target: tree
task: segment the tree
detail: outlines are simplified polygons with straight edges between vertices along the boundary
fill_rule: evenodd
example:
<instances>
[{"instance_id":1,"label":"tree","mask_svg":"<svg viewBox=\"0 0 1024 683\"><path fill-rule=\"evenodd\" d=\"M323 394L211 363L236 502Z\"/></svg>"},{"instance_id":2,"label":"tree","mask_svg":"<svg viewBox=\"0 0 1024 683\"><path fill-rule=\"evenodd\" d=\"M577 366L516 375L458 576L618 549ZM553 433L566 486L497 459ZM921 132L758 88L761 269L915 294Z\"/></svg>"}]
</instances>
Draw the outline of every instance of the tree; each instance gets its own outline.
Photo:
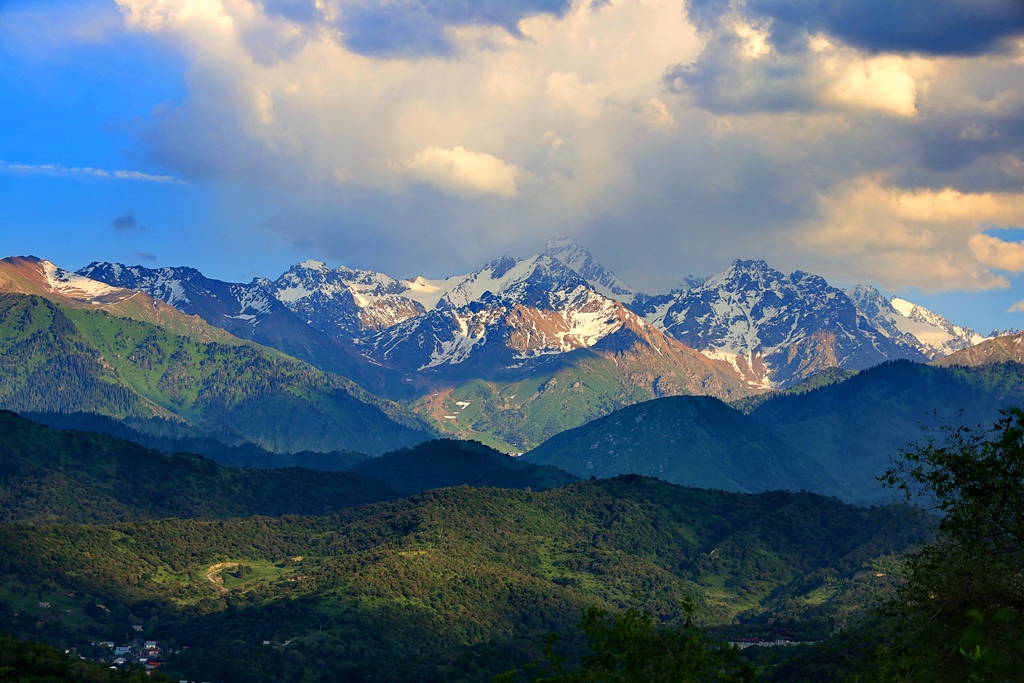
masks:
<instances>
[{"instance_id":1,"label":"tree","mask_svg":"<svg viewBox=\"0 0 1024 683\"><path fill-rule=\"evenodd\" d=\"M887 652L885 669L890 679L912 681L997 681L1024 680L1024 410L1007 410L989 433L962 428L950 432L943 445L933 443L902 453L901 458L881 480L905 493L908 499L923 497L940 516L936 538L908 560L905 586L889 610L897 629L896 645Z\"/></svg>"},{"instance_id":2,"label":"tree","mask_svg":"<svg viewBox=\"0 0 1024 683\"><path fill-rule=\"evenodd\" d=\"M587 608L578 627L588 638L589 653L583 656L578 667L567 671L568 658L554 653L557 636L551 634L544 649L544 658L526 665L523 670L508 671L495 677L495 683L512 683L519 680L528 680L534 683L595 683L599 682L646 683L752 683L756 678L753 667L740 659L738 648L712 641L691 619L692 606L688 603L684 605L686 616L683 627L678 629L661 625L653 614L631 609L617 615L595 606Z\"/></svg>"}]
</instances>

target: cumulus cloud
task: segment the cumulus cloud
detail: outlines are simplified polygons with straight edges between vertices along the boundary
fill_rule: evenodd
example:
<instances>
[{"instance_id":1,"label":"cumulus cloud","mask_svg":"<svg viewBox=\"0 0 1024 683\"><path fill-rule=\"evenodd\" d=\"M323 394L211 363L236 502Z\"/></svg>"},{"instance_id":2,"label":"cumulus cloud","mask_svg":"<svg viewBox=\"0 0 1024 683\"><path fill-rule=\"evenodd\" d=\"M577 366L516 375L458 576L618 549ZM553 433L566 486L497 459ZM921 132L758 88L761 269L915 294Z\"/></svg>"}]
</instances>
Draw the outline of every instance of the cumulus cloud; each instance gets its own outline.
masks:
<instances>
[{"instance_id":1,"label":"cumulus cloud","mask_svg":"<svg viewBox=\"0 0 1024 683\"><path fill-rule=\"evenodd\" d=\"M762 256L782 268L819 269L825 276L929 289L1000 287L1007 281L1002 269L977 257L970 242L988 224L1024 224L1018 209L1024 172L1024 59L1006 43L1019 33L1013 18L997 27L984 16L1006 17L996 0L959 23L870 0L812 3L820 17L796 3L758 1L596 0L472 3L438 0L336 2L332 0L118 0L129 29L158 36L188 58L188 98L158 108L137 134L150 162L186 179L252 187L269 207L263 227L301 250L406 274L448 274L500 253L526 253L552 235L569 233L641 288L663 289L688 272L710 273L737 256ZM942 31L957 33L946 50L913 46ZM887 36L878 15L890 23L913 19L906 38Z\"/></svg>"},{"instance_id":2,"label":"cumulus cloud","mask_svg":"<svg viewBox=\"0 0 1024 683\"><path fill-rule=\"evenodd\" d=\"M1024 244L1017 242L1007 242L995 237L981 233L971 237L969 244L971 250L980 263L994 268L1011 272L1019 272L1024 271Z\"/></svg>"},{"instance_id":3,"label":"cumulus cloud","mask_svg":"<svg viewBox=\"0 0 1024 683\"><path fill-rule=\"evenodd\" d=\"M450 150L430 146L397 166L403 170L442 189L462 194L495 194L506 198L515 197L517 193L516 181L522 170L490 154L467 151L461 145Z\"/></svg>"},{"instance_id":4,"label":"cumulus cloud","mask_svg":"<svg viewBox=\"0 0 1024 683\"><path fill-rule=\"evenodd\" d=\"M1007 280L990 269L1015 272L1024 270L1024 245L1005 242L980 232L993 223L1024 223L1024 195L1002 193L963 193L950 188L939 190L906 190L888 185L880 175L857 178L840 191L822 198L822 221L801 232L796 239L801 246L840 259L849 259L860 276L894 288L910 285L932 291L955 289L975 290L1008 287Z\"/></svg>"},{"instance_id":5,"label":"cumulus cloud","mask_svg":"<svg viewBox=\"0 0 1024 683\"><path fill-rule=\"evenodd\" d=\"M666 87L677 93L692 92L698 105L716 113L784 112L788 111L811 112L832 109L859 109L906 117L916 116L919 96L925 91L936 69L936 62L921 57L892 54L874 55L831 40L825 34L805 34L800 37L800 44L781 51L771 43L773 25L752 23L749 18L735 12L721 17L709 35L707 47L695 63L674 65L665 75Z\"/></svg>"},{"instance_id":6,"label":"cumulus cloud","mask_svg":"<svg viewBox=\"0 0 1024 683\"><path fill-rule=\"evenodd\" d=\"M898 3L887 0L807 0L795 3L790 0L747 0L743 4L745 10L759 21L772 24L775 42L786 50L807 34L827 33L850 45L875 53L888 52L939 55L975 55L1005 47L1006 41L1024 33L1024 8L1018 0L904 0ZM690 0L691 13L703 26L711 26L733 9L734 3L729 0Z\"/></svg>"}]
</instances>

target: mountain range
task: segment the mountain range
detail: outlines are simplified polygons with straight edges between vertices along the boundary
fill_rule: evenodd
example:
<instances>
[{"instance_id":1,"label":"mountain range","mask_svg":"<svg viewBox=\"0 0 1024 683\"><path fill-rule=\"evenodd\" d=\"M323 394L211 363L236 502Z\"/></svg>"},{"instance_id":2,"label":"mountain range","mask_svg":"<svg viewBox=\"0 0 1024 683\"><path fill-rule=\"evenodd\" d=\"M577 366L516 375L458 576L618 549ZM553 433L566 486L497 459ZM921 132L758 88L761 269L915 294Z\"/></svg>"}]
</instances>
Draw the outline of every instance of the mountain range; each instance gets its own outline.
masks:
<instances>
[{"instance_id":1,"label":"mountain range","mask_svg":"<svg viewBox=\"0 0 1024 683\"><path fill-rule=\"evenodd\" d=\"M374 455L428 439L435 433L420 419L397 404L371 394L347 378L324 371L274 350L239 338L138 291L115 287L60 270L45 260L27 259L0 259L0 407L20 412L95 412L115 418L161 418L144 424L179 424L190 428L190 436L212 436L229 443L251 442L272 451L330 451L353 450Z\"/></svg>"},{"instance_id":2,"label":"mountain range","mask_svg":"<svg viewBox=\"0 0 1024 683\"><path fill-rule=\"evenodd\" d=\"M669 293L653 295L635 291L573 241L560 237L530 258L501 257L468 274L438 279L393 277L384 273L342 266L334 269L319 261L300 262L275 279L257 278L246 284L216 281L189 267L148 268L94 261L75 274L97 284L137 290L240 338L275 348L321 369L348 377L370 392L404 402L442 434L478 439L507 451L525 451L560 432L637 402L673 395L708 395L729 401L791 386L830 367L859 371L889 360L935 361L986 340L984 336L901 298L886 299L876 288L862 284L842 291L815 275L799 271L786 275L762 261L738 261L710 278L688 276Z\"/></svg>"}]
</instances>

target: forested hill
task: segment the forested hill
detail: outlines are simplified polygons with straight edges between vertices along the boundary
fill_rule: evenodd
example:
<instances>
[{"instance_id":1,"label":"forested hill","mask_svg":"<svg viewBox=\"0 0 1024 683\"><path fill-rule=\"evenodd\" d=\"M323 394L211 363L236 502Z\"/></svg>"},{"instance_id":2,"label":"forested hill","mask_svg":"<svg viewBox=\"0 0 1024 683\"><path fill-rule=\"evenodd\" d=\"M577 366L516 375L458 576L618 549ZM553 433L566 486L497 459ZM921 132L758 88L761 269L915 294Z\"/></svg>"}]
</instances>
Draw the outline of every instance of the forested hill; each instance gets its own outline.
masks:
<instances>
[{"instance_id":1,"label":"forested hill","mask_svg":"<svg viewBox=\"0 0 1024 683\"><path fill-rule=\"evenodd\" d=\"M316 472L302 469L248 470L226 468L200 456L185 454L167 455L121 439L94 433L56 430L34 423L8 411L0 411L0 521L103 523L173 517L225 518L257 515L318 514L342 508L401 497L402 493L384 483L354 472Z\"/></svg>"},{"instance_id":2,"label":"forested hill","mask_svg":"<svg viewBox=\"0 0 1024 683\"><path fill-rule=\"evenodd\" d=\"M294 453L271 452L253 443L243 441L227 444L208 436L193 436L197 430L185 423L157 418L129 418L117 420L101 414L78 412L71 413L33 412L21 412L21 416L56 429L86 431L105 434L129 441L166 453L189 453L201 455L225 466L267 469L291 467L328 471L350 470L354 464L367 459L366 455L350 451L334 451L328 452L302 451Z\"/></svg>"},{"instance_id":3,"label":"forested hill","mask_svg":"<svg viewBox=\"0 0 1024 683\"><path fill-rule=\"evenodd\" d=\"M231 343L201 341L143 321L110 315L102 311L61 306L42 297L0 293L0 407L17 411L58 412L95 412L114 417L159 417L183 420L209 435L253 442L270 451L354 451L374 455L429 439L434 433L421 419L392 402L370 395L350 380L321 371L271 349L234 339Z\"/></svg>"},{"instance_id":4,"label":"forested hill","mask_svg":"<svg viewBox=\"0 0 1024 683\"><path fill-rule=\"evenodd\" d=\"M378 458L364 460L354 465L353 470L386 482L402 491L416 493L428 489L462 485L526 489L541 491L579 481L578 477L556 467L536 465L507 455L478 442L440 439L392 452Z\"/></svg>"},{"instance_id":5,"label":"forested hill","mask_svg":"<svg viewBox=\"0 0 1024 683\"><path fill-rule=\"evenodd\" d=\"M905 361L892 361L864 371L845 380L796 395L776 396L754 409L748 417L771 428L810 455L831 475L849 486L854 501L877 501L886 494L878 480L901 450L932 439L941 442L945 437L940 428L965 426L973 430L986 429L998 419L1000 410L1024 406L1024 365L1016 362L991 363L975 367L937 367Z\"/></svg>"},{"instance_id":6,"label":"forested hill","mask_svg":"<svg viewBox=\"0 0 1024 683\"><path fill-rule=\"evenodd\" d=\"M147 637L189 648L165 667L182 679L248 683L288 681L488 681L517 656L530 658L550 629L562 633L571 647L580 610L591 603L612 608L638 604L664 616L675 615L684 596L693 597L704 624L751 623L802 624L802 637L821 637L867 606L892 583L885 558L925 537L929 520L897 507L866 509L807 493L736 494L685 488L637 476L573 484L541 493L470 487L439 489L396 501L349 509L324 517L203 521L167 520L111 526L39 526L0 523L0 563L13 601L5 614L0 608L0 630L38 638L88 636L130 640L131 623L145 625ZM61 608L44 613L34 607L37 600L51 600Z\"/></svg>"},{"instance_id":7,"label":"forested hill","mask_svg":"<svg viewBox=\"0 0 1024 683\"><path fill-rule=\"evenodd\" d=\"M657 399L624 408L610 415L557 435L523 456L526 461L563 468L577 475L607 477L622 473L638 473L685 485L748 492L758 492L775 489L810 490L827 495L843 495L845 487L826 473L823 467L781 435L712 397L680 396Z\"/></svg>"}]
</instances>

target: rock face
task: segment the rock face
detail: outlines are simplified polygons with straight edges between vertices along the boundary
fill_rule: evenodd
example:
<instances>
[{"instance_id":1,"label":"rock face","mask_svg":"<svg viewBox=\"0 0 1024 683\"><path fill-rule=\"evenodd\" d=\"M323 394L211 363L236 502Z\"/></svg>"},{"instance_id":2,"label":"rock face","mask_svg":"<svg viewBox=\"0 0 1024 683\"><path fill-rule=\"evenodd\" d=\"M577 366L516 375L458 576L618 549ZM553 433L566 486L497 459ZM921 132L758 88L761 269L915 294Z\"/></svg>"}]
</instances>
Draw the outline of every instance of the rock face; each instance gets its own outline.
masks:
<instances>
[{"instance_id":1,"label":"rock face","mask_svg":"<svg viewBox=\"0 0 1024 683\"><path fill-rule=\"evenodd\" d=\"M894 339L875 328L844 291L830 286L822 277L800 271L787 275L769 267L764 261L737 261L726 270L694 286L677 289L668 300L650 300L640 311L653 323L677 340L713 358L727 361L750 382L764 387L785 386L828 367L859 369L897 358L925 361L927 357L916 347L899 338Z\"/></svg>"}]
</instances>

